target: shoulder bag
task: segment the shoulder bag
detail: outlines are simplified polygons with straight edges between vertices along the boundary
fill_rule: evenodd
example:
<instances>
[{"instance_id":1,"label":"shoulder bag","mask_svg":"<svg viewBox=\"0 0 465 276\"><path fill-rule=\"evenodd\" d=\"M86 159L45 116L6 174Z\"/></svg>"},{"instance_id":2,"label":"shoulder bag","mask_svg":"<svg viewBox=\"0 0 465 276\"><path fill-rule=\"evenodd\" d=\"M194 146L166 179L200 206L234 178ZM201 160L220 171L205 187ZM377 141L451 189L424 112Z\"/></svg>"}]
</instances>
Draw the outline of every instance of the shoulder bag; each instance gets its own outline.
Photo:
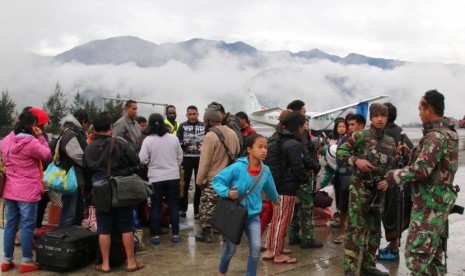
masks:
<instances>
[{"instance_id":1,"label":"shoulder bag","mask_svg":"<svg viewBox=\"0 0 465 276\"><path fill-rule=\"evenodd\" d=\"M133 174L126 176L111 176L111 166L112 154L114 147L116 138L112 137L110 144L109 157L107 168L107 176L103 179L93 182L93 195L96 209L100 211L107 212L112 208L117 208L131 206L139 203L147 199L153 192L151 185L135 174Z\"/></svg>"},{"instance_id":2,"label":"shoulder bag","mask_svg":"<svg viewBox=\"0 0 465 276\"><path fill-rule=\"evenodd\" d=\"M241 198L237 200L233 200L229 198L220 197L214 209L211 221L211 225L223 234L223 236L234 244L240 244L241 239L243 230L244 230L248 215L248 210L243 206L239 203L244 200L256 187L261 180L264 173L264 169L263 167L259 175L251 189Z\"/></svg>"}]
</instances>

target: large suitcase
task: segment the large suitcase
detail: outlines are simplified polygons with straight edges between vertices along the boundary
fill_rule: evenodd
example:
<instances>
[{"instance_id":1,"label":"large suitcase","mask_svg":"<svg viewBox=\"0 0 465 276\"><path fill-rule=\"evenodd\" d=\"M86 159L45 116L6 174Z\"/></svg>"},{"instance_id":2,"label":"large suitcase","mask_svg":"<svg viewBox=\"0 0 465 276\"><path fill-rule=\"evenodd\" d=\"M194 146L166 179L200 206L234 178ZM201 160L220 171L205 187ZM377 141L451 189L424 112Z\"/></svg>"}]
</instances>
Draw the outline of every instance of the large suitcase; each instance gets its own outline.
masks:
<instances>
[{"instance_id":1,"label":"large suitcase","mask_svg":"<svg viewBox=\"0 0 465 276\"><path fill-rule=\"evenodd\" d=\"M58 228L53 231L45 233L39 236L37 243L36 256L36 260L40 266L51 270L64 271L68 271L80 268L89 264L95 260L98 246L98 234L83 228L75 227L69 227L67 228Z\"/></svg>"}]
</instances>

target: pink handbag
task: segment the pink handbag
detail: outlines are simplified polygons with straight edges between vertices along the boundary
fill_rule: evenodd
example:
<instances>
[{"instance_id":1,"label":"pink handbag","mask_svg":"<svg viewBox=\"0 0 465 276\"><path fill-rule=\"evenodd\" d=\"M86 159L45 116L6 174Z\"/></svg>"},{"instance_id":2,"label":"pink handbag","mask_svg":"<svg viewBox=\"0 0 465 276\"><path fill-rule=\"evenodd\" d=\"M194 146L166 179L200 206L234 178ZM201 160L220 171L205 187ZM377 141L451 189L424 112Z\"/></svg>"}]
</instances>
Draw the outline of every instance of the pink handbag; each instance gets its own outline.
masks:
<instances>
[{"instance_id":1,"label":"pink handbag","mask_svg":"<svg viewBox=\"0 0 465 276\"><path fill-rule=\"evenodd\" d=\"M96 211L95 207L93 206L89 206L88 209L88 214L89 212L88 218L82 220L81 226L86 229L88 229L94 232L98 231L97 230Z\"/></svg>"}]
</instances>

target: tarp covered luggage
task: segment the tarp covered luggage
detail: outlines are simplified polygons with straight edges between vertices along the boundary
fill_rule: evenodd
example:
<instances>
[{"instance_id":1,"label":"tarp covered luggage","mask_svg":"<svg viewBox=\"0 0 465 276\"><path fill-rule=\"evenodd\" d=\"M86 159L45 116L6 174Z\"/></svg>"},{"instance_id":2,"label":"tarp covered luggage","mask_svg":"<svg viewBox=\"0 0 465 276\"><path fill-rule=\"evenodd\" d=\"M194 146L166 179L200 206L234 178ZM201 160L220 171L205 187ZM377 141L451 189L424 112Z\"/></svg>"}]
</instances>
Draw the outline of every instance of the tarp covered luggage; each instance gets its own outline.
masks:
<instances>
[{"instance_id":1,"label":"tarp covered luggage","mask_svg":"<svg viewBox=\"0 0 465 276\"><path fill-rule=\"evenodd\" d=\"M37 243L36 256L36 260L40 266L51 270L64 271L74 270L83 267L95 261L98 244L98 234L83 228L75 227L70 227L66 228L58 228L53 231L45 233L39 236Z\"/></svg>"}]
</instances>

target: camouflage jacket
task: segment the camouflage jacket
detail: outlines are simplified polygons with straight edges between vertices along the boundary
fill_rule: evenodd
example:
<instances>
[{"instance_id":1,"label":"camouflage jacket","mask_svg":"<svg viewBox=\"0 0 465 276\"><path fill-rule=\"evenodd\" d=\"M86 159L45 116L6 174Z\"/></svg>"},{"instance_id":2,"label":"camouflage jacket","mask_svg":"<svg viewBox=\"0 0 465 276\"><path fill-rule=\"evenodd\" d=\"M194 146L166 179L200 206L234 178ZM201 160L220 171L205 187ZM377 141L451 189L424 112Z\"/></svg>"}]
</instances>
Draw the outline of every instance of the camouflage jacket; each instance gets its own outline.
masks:
<instances>
[{"instance_id":1,"label":"camouflage jacket","mask_svg":"<svg viewBox=\"0 0 465 276\"><path fill-rule=\"evenodd\" d=\"M391 171L386 175L386 179L390 185L394 185L403 184L407 182L412 182L412 200L416 206L423 206L441 211L447 211L455 203L456 195L452 185L455 174L458 168L458 134L450 129L447 119L444 119L423 125L425 133L418 146L414 148L411 154L409 165L405 168Z\"/></svg>"},{"instance_id":2,"label":"camouflage jacket","mask_svg":"<svg viewBox=\"0 0 465 276\"><path fill-rule=\"evenodd\" d=\"M354 166L353 175L356 179L365 180L371 180L371 176L378 176L382 178L390 170L395 167L398 160L395 143L392 137L385 135L383 131L378 131L373 128L370 129L358 131L352 134L353 135L338 147L337 154L337 160L346 163L352 166ZM375 168L373 171L367 173L358 171L355 166L356 159L364 159L370 162Z\"/></svg>"}]
</instances>

